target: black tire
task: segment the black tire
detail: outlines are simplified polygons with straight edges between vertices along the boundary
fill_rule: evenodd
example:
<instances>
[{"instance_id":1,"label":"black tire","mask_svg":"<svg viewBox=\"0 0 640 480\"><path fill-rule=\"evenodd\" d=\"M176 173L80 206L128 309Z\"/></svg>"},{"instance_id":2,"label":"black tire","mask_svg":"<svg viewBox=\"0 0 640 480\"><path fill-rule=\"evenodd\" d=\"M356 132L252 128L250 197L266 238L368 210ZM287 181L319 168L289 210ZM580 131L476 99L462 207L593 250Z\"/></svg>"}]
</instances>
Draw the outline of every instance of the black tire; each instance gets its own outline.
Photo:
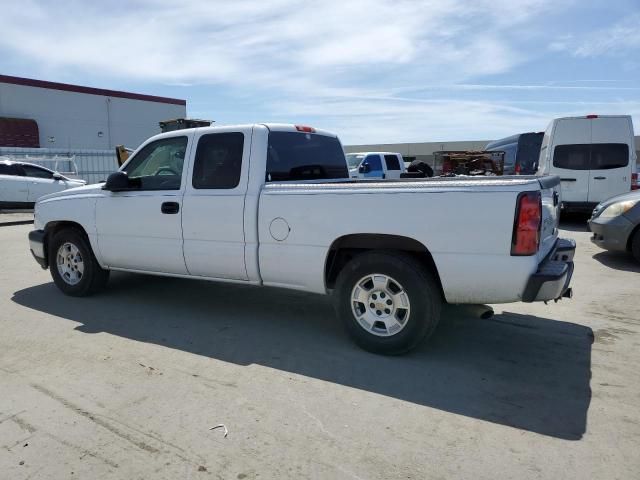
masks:
<instances>
[{"instance_id":1,"label":"black tire","mask_svg":"<svg viewBox=\"0 0 640 480\"><path fill-rule=\"evenodd\" d=\"M421 173L425 177L434 177L434 172L431 166L426 162L422 160L413 160L407 168L407 171L413 173Z\"/></svg>"},{"instance_id":2,"label":"black tire","mask_svg":"<svg viewBox=\"0 0 640 480\"><path fill-rule=\"evenodd\" d=\"M640 228L638 228L635 232L633 237L631 240L631 252L636 261L640 262Z\"/></svg>"},{"instance_id":3,"label":"black tire","mask_svg":"<svg viewBox=\"0 0 640 480\"><path fill-rule=\"evenodd\" d=\"M362 348L373 353L389 355L398 355L408 352L431 335L439 322L442 305L441 293L432 275L411 256L400 252L372 251L357 256L344 267L338 276L334 292L335 308L352 339ZM375 322L370 330L366 330L357 319L354 310L360 311L364 305L358 302L352 302L352 293L357 284L365 277L372 274L378 274L389 277L399 284L408 297L410 307L408 315L398 333L392 334L387 327L377 328L378 335L371 333L376 329L375 325L384 322ZM371 311L371 315L383 313L374 308ZM375 291L373 286L367 293ZM396 313L394 304L393 309L392 316ZM380 336L381 332L388 336Z\"/></svg>"},{"instance_id":4,"label":"black tire","mask_svg":"<svg viewBox=\"0 0 640 480\"><path fill-rule=\"evenodd\" d=\"M92 251L88 239L84 233L72 228L66 228L56 233L49 242L49 250L48 255L50 272L53 280L57 287L66 295L79 297L84 296L88 296L104 288L109 278L109 271L101 268L96 259ZM84 268L81 277L77 283L72 284L62 276L58 268L57 259L57 254L60 247L67 243L72 244L78 249Z\"/></svg>"}]
</instances>

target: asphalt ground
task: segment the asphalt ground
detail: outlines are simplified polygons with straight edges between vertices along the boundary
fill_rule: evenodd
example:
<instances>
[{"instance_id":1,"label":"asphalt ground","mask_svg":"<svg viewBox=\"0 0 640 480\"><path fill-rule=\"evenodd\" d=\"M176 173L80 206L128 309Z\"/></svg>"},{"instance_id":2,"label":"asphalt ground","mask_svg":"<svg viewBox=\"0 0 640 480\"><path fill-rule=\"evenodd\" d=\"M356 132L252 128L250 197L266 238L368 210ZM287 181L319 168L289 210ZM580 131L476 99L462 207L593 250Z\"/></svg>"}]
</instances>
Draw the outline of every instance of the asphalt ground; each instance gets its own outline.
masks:
<instances>
[{"instance_id":1,"label":"asphalt ground","mask_svg":"<svg viewBox=\"0 0 640 480\"><path fill-rule=\"evenodd\" d=\"M90 298L65 298L30 256L26 236L32 225L0 225L0 479L277 478L429 479L466 478L635 479L640 475L640 265L625 255L603 252L591 244L582 219L563 224L562 234L578 241L572 299L557 303L496 305L494 318L482 321L474 308L447 308L433 338L406 357L381 357L362 351L350 342L336 318L328 298L296 292L127 274L113 274L107 291Z\"/></svg>"}]
</instances>

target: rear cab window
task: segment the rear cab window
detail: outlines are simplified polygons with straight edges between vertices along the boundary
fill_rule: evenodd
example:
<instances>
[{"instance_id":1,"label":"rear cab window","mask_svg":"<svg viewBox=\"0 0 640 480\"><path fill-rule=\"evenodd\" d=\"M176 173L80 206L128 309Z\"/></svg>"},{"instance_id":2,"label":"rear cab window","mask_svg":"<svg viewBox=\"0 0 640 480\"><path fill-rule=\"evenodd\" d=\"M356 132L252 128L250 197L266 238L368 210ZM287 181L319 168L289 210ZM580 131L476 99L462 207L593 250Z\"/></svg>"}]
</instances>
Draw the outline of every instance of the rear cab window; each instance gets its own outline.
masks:
<instances>
[{"instance_id":1,"label":"rear cab window","mask_svg":"<svg viewBox=\"0 0 640 480\"><path fill-rule=\"evenodd\" d=\"M285 181L323 179L333 179L348 178L348 170L344 152L338 139L334 137L312 133L272 131L269 134L266 176L266 181Z\"/></svg>"},{"instance_id":2,"label":"rear cab window","mask_svg":"<svg viewBox=\"0 0 640 480\"><path fill-rule=\"evenodd\" d=\"M205 134L199 140L196 152L193 174L192 184L195 189L232 189L238 186L240 180L244 143L244 134L240 132Z\"/></svg>"},{"instance_id":3,"label":"rear cab window","mask_svg":"<svg viewBox=\"0 0 640 480\"><path fill-rule=\"evenodd\" d=\"M397 156L395 155L385 155L385 160L387 167L388 170L401 170L400 163Z\"/></svg>"}]
</instances>

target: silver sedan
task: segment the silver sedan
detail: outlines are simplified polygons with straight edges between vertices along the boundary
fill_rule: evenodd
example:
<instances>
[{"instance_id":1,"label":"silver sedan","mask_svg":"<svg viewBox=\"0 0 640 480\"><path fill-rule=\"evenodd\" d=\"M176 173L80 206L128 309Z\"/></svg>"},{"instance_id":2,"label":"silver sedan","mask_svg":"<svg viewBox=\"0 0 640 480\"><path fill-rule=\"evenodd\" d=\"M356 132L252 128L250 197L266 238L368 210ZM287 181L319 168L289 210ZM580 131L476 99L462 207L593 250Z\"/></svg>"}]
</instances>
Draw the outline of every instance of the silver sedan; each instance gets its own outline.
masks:
<instances>
[{"instance_id":1,"label":"silver sedan","mask_svg":"<svg viewBox=\"0 0 640 480\"><path fill-rule=\"evenodd\" d=\"M597 205L588 223L590 231L594 233L590 240L603 249L628 252L632 254L636 260L640 262L640 190L613 197Z\"/></svg>"}]
</instances>

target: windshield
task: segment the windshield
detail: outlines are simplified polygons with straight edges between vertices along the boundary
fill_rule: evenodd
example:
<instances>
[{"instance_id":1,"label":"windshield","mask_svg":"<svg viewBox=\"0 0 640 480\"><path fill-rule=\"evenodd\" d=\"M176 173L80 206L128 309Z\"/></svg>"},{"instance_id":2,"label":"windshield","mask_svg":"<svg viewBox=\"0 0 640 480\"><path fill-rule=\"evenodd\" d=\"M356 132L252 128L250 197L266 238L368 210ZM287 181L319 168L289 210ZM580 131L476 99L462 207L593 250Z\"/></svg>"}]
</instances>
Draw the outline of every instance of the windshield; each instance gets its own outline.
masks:
<instances>
[{"instance_id":1,"label":"windshield","mask_svg":"<svg viewBox=\"0 0 640 480\"><path fill-rule=\"evenodd\" d=\"M346 157L347 162L350 169L357 168L361 163L364 157L364 155L358 154L347 154Z\"/></svg>"}]
</instances>

